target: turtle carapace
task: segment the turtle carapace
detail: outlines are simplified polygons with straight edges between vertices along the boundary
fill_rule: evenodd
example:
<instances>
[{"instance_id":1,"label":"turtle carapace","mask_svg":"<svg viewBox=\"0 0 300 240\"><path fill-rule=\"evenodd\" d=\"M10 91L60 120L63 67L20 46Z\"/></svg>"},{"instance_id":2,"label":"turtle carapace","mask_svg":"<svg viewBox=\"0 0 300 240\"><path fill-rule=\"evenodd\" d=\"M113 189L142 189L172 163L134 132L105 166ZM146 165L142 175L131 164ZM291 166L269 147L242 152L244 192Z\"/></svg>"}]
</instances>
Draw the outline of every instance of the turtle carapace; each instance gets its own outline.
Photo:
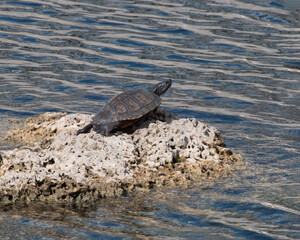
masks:
<instances>
[{"instance_id":1,"label":"turtle carapace","mask_svg":"<svg viewBox=\"0 0 300 240\"><path fill-rule=\"evenodd\" d=\"M118 95L113 98L92 118L92 122L87 125L83 128L77 131L77 135L89 132L92 128L96 132L106 136L114 129L124 128L134 123L158 108L162 100L161 101L160 95L164 94L168 90L172 84L172 80L166 80L157 84L150 90L143 89L139 88L124 92Z\"/></svg>"}]
</instances>

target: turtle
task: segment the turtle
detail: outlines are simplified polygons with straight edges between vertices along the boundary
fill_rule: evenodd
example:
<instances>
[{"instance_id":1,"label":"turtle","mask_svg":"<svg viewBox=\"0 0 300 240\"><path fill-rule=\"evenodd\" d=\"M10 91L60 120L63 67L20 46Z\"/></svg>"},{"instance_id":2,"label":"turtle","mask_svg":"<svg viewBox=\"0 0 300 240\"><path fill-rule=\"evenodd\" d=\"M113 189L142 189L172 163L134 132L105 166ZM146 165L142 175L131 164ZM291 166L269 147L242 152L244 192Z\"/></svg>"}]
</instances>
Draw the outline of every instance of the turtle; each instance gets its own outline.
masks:
<instances>
[{"instance_id":1,"label":"turtle","mask_svg":"<svg viewBox=\"0 0 300 240\"><path fill-rule=\"evenodd\" d=\"M92 118L92 122L87 125L81 129L77 131L77 135L84 133L88 133L92 128L95 132L100 134L106 136L114 129L122 129L133 124L139 120L143 119L148 116L152 113L157 110L162 100L159 96L163 94L169 89L172 84L172 80L168 79L159 83L154 86L149 90L141 88L138 88L124 92L116 96L107 102L105 106Z\"/></svg>"}]
</instances>

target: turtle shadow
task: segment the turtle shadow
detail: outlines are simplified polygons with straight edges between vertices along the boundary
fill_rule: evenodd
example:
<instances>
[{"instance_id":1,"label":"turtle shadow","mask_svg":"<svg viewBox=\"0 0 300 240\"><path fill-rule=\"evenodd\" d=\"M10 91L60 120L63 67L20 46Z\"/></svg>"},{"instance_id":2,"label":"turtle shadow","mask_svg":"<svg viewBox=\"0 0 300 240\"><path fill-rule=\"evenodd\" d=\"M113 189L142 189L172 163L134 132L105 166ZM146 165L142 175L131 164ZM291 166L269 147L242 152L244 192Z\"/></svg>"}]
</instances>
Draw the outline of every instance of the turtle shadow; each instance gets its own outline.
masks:
<instances>
[{"instance_id":1,"label":"turtle shadow","mask_svg":"<svg viewBox=\"0 0 300 240\"><path fill-rule=\"evenodd\" d=\"M144 116L133 124L122 129L115 129L111 131L110 135L118 135L118 133L121 134L123 133L132 134L137 130L139 129L148 128L151 123L155 123L158 121L169 123L170 123L174 120L177 120L178 118L179 117L175 114L167 112L165 109L158 109L158 110L149 114Z\"/></svg>"}]
</instances>

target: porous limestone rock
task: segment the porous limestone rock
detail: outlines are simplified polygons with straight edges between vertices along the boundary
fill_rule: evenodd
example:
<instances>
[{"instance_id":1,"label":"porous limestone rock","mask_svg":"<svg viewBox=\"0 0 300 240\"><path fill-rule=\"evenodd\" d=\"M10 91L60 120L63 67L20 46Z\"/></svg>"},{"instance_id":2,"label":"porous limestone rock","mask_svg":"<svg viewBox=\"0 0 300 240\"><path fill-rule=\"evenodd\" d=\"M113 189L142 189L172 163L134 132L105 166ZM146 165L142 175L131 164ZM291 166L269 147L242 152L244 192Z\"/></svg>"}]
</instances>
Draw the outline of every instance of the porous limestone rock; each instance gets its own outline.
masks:
<instances>
[{"instance_id":1,"label":"porous limestone rock","mask_svg":"<svg viewBox=\"0 0 300 240\"><path fill-rule=\"evenodd\" d=\"M46 113L34 118L28 118L23 126L9 131L4 138L11 141L25 144L15 149L0 152L0 202L7 203L38 200L50 202L54 201L61 202L82 203L105 197L131 194L153 188L158 188L180 186L187 186L205 179L213 179L228 175L231 171L243 169L244 165L241 156L226 148L221 135L215 128L202 123L193 118L181 119L161 109L160 111L147 120L121 131L116 131L106 137L92 131L86 134L76 135L77 130L92 120L91 116L82 114Z\"/></svg>"}]
</instances>

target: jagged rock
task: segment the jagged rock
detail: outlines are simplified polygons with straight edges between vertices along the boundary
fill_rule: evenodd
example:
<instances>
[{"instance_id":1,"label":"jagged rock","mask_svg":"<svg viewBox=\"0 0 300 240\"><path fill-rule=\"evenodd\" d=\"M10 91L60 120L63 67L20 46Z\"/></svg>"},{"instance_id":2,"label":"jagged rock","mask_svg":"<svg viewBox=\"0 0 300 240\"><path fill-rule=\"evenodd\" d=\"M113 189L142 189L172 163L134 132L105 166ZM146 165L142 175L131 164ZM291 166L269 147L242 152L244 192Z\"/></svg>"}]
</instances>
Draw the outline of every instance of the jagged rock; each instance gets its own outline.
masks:
<instances>
[{"instance_id":1,"label":"jagged rock","mask_svg":"<svg viewBox=\"0 0 300 240\"><path fill-rule=\"evenodd\" d=\"M0 156L0 202L6 203L39 200L49 202L53 201L78 203L87 202L105 197L125 195L154 188L161 188L179 186L188 186L203 179L213 179L228 175L231 171L243 169L244 165L241 156L226 148L221 135L215 128L202 123L193 118L181 119L161 109L157 114L148 119L127 129L123 132L118 131L106 137L92 131L87 134L76 135L77 130L91 120L91 116L82 114L46 113L36 118L27 119L23 127L11 130L6 134L5 139L15 142L23 142L24 145L13 150L3 151Z\"/></svg>"}]
</instances>

